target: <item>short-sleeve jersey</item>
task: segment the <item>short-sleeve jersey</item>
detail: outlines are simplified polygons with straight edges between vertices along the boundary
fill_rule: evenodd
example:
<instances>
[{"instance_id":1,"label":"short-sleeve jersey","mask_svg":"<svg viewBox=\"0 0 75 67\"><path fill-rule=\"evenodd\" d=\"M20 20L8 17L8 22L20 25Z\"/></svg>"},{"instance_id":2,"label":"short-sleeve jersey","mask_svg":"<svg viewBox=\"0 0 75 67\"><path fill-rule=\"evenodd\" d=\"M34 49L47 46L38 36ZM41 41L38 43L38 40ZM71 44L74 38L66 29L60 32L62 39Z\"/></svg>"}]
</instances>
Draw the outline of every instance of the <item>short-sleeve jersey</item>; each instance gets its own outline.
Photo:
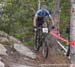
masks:
<instances>
[{"instance_id":1,"label":"short-sleeve jersey","mask_svg":"<svg viewBox=\"0 0 75 67\"><path fill-rule=\"evenodd\" d=\"M45 13L43 13L41 9L37 11L35 15L36 16L41 17L50 16L50 14L48 10L47 9Z\"/></svg>"}]
</instances>

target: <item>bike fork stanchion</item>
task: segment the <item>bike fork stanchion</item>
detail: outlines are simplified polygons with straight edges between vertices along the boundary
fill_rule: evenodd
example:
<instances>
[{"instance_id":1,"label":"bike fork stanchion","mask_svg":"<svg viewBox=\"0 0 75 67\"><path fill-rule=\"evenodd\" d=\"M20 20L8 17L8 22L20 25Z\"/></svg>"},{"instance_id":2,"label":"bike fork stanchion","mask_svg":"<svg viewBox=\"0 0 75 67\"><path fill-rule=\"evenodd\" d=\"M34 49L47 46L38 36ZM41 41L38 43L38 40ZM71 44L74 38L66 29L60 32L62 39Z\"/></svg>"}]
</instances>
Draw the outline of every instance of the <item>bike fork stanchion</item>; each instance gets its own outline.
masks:
<instances>
[{"instance_id":1,"label":"bike fork stanchion","mask_svg":"<svg viewBox=\"0 0 75 67\"><path fill-rule=\"evenodd\" d=\"M37 52L38 50L38 36L36 35L38 35L36 31L34 37L35 35L34 39L35 38L34 48Z\"/></svg>"}]
</instances>

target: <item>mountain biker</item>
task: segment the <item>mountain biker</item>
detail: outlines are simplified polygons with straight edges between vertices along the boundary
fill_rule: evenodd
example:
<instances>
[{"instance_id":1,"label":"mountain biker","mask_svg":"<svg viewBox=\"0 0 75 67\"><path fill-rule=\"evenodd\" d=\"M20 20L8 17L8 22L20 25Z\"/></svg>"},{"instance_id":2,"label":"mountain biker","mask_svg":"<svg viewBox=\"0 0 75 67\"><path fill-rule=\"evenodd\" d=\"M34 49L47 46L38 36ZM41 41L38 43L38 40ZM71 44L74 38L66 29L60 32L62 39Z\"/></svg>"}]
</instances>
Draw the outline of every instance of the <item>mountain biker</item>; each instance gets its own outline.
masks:
<instances>
[{"instance_id":1,"label":"mountain biker","mask_svg":"<svg viewBox=\"0 0 75 67\"><path fill-rule=\"evenodd\" d=\"M39 27L44 23L44 19L47 15L51 21L53 26L51 27L54 28L54 23L53 19L51 15L47 9L47 6L44 5L40 8L42 9L39 9L36 13L34 17L34 24L33 22L34 27L34 31L37 31L37 27Z\"/></svg>"}]
</instances>

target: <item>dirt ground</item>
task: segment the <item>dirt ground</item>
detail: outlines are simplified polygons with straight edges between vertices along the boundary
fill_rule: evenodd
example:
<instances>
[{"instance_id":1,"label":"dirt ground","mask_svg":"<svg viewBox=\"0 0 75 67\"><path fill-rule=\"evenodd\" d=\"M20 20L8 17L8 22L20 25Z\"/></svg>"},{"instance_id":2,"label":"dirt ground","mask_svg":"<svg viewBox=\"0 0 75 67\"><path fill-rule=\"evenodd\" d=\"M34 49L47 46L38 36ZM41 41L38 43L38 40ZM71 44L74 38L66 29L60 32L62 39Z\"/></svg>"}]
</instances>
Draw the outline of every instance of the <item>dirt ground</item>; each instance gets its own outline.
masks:
<instances>
[{"instance_id":1,"label":"dirt ground","mask_svg":"<svg viewBox=\"0 0 75 67\"><path fill-rule=\"evenodd\" d=\"M36 59L32 59L25 56L20 55L20 54L8 46L6 46L7 50L9 51L7 53L8 53L8 56L2 56L2 60L5 63L6 66L5 67L11 67L12 64L22 64L22 65L29 65L33 67L68 67L68 66L50 66L46 64L69 64L69 60L67 59L67 57L65 57L63 53L59 52L56 49L53 45L51 45L49 46L49 54L48 54L48 58L46 59L44 59L41 52L41 50L39 52L35 52L37 56L37 58ZM33 50L33 48L32 47L29 47L30 49ZM44 66L38 66L42 64L44 64ZM50 40L51 41L51 40ZM53 40L52 41L53 41ZM46 65L46 66L45 66Z\"/></svg>"},{"instance_id":2,"label":"dirt ground","mask_svg":"<svg viewBox=\"0 0 75 67\"><path fill-rule=\"evenodd\" d=\"M2 56L3 60L2 60L6 65L6 67L10 67L13 63L18 64L29 65L35 67L42 67L37 65L44 64L69 64L69 60L62 54L59 54L61 53L54 51L56 50L51 47L49 47L49 54L47 59L44 59L42 55L41 50L40 51L35 54L37 54L37 58L36 59L32 59L21 55L14 50L13 53L10 53L11 49L9 48L8 47L9 53L8 51L8 56ZM42 66L45 67L53 67L51 66ZM52 66L55 67L61 67L59 66ZM60 66L63 67L69 67L67 66ZM28 59L27 60L27 58L28 58Z\"/></svg>"}]
</instances>

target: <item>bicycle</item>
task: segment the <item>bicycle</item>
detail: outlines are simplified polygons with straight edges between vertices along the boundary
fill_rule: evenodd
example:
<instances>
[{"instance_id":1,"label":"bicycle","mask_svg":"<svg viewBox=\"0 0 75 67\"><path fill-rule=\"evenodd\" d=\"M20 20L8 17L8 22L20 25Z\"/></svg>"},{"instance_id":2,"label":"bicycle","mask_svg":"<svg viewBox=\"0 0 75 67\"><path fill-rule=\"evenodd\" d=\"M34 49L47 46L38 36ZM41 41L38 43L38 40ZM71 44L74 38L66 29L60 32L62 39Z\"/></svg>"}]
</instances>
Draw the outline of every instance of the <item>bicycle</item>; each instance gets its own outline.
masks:
<instances>
[{"instance_id":1,"label":"bicycle","mask_svg":"<svg viewBox=\"0 0 75 67\"><path fill-rule=\"evenodd\" d=\"M47 58L48 56L48 44L46 38L47 40L47 36L49 32L48 24L45 22L42 26L37 28L37 32L35 34L35 43L34 47L36 51L39 51L40 47L42 47L42 54L44 58Z\"/></svg>"}]
</instances>

